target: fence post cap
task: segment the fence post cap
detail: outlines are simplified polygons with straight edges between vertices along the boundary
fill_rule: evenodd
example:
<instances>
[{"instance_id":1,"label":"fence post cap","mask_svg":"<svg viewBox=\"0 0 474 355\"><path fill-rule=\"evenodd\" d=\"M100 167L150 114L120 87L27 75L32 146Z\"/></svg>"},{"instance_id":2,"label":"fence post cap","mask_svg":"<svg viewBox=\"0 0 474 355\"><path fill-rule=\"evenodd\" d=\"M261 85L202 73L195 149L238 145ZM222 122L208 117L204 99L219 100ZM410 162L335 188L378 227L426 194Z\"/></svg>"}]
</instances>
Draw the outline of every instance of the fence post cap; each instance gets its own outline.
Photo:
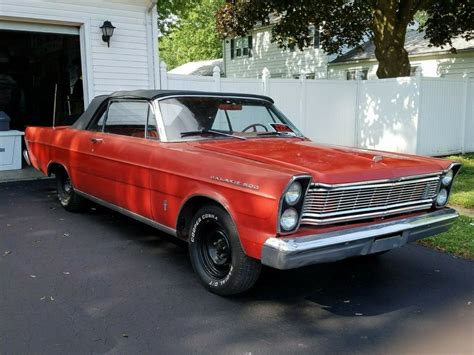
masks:
<instances>
[{"instance_id":1,"label":"fence post cap","mask_svg":"<svg viewBox=\"0 0 474 355\"><path fill-rule=\"evenodd\" d=\"M219 66L214 66L213 71L213 76L219 76L220 78L221 70Z\"/></svg>"},{"instance_id":2,"label":"fence post cap","mask_svg":"<svg viewBox=\"0 0 474 355\"><path fill-rule=\"evenodd\" d=\"M160 68L166 70L167 68L167 66L165 62L163 61L161 61L160 64Z\"/></svg>"},{"instance_id":3,"label":"fence post cap","mask_svg":"<svg viewBox=\"0 0 474 355\"><path fill-rule=\"evenodd\" d=\"M421 77L423 73L423 70L421 66L418 66L415 71L415 75L418 77Z\"/></svg>"},{"instance_id":4,"label":"fence post cap","mask_svg":"<svg viewBox=\"0 0 474 355\"><path fill-rule=\"evenodd\" d=\"M262 77L266 78L270 77L270 72L268 68L266 66L262 71Z\"/></svg>"}]
</instances>

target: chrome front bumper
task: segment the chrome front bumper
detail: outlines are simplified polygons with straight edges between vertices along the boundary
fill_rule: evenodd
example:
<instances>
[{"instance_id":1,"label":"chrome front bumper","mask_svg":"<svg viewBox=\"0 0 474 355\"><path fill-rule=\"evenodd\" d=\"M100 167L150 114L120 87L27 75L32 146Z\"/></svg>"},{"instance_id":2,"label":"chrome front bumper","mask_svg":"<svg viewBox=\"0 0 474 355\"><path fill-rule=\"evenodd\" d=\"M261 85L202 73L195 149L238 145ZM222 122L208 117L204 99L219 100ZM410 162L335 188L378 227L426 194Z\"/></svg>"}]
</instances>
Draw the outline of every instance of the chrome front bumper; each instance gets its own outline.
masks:
<instances>
[{"instance_id":1,"label":"chrome front bumper","mask_svg":"<svg viewBox=\"0 0 474 355\"><path fill-rule=\"evenodd\" d=\"M338 231L295 238L270 238L266 240L262 252L261 263L279 269L291 269L313 264L335 261L351 257L371 254L397 248L411 242L447 231L459 214L454 209L448 208L412 217L360 227Z\"/></svg>"}]
</instances>

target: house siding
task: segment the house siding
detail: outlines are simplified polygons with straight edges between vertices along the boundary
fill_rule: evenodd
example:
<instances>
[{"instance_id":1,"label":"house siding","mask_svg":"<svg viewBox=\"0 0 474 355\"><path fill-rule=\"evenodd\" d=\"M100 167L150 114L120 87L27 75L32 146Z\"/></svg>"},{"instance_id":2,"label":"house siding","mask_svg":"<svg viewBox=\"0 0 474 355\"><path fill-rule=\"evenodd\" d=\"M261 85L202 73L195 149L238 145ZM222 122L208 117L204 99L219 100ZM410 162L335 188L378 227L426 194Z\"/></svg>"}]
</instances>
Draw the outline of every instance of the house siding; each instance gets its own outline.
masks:
<instances>
[{"instance_id":1,"label":"house siding","mask_svg":"<svg viewBox=\"0 0 474 355\"><path fill-rule=\"evenodd\" d=\"M461 52L457 54L446 54L415 56L410 57L410 62L412 67L421 67L422 71L422 76L429 77L462 78L465 74L473 76L474 72L474 51L469 52ZM328 69L328 73L329 79L338 79L345 80L347 71L368 69L368 79L371 80L377 79L376 72L378 68L378 63L374 60L360 60L362 61L329 64Z\"/></svg>"},{"instance_id":2,"label":"house siding","mask_svg":"<svg viewBox=\"0 0 474 355\"><path fill-rule=\"evenodd\" d=\"M148 12L152 1L146 0L103 0L99 1L85 0L81 1L73 0L38 0L32 1L2 0L0 4L0 21L14 21L56 24L81 27L82 59L86 61L87 73L83 73L87 82L87 102L95 96L119 90L127 90L149 88L153 88L159 83L158 76L158 58L157 47L151 39L156 31L155 16ZM105 20L111 21L116 29L109 49L102 39L101 27Z\"/></svg>"},{"instance_id":3,"label":"house siding","mask_svg":"<svg viewBox=\"0 0 474 355\"><path fill-rule=\"evenodd\" d=\"M328 57L322 50L314 48L309 48L302 51L297 49L293 52L278 47L277 44L271 42L271 27L266 27L257 29L252 32L252 56L231 58L231 48L230 39L224 41L224 53L225 71L226 77L235 78L254 78L261 77L264 67L269 70L272 77L281 77L286 78L301 74L303 70L306 74L315 73L315 78L326 78L326 65L328 61Z\"/></svg>"}]
</instances>

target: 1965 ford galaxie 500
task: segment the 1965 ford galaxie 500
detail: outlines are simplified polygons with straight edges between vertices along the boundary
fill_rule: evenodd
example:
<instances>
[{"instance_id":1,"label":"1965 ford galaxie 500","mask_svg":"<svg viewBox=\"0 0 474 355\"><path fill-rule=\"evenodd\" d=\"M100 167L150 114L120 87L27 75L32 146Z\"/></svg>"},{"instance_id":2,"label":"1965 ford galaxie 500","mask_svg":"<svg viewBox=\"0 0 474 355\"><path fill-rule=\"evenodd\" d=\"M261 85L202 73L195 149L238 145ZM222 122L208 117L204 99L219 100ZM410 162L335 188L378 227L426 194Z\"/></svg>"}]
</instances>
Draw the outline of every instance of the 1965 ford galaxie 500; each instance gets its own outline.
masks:
<instances>
[{"instance_id":1,"label":"1965 ford galaxie 500","mask_svg":"<svg viewBox=\"0 0 474 355\"><path fill-rule=\"evenodd\" d=\"M187 241L192 265L203 284L211 291L223 295L235 294L249 289L257 280L262 264L279 269L297 268L306 265L386 252L410 242L446 231L457 217L455 210L446 207L453 181L461 165L439 159L315 144L303 136L297 129L275 106L270 98L256 95L207 93L179 91L132 91L97 97L73 126L51 128L29 127L26 132L25 158L44 174L56 176L59 201L68 211L80 211L86 199L104 205Z\"/></svg>"}]
</instances>

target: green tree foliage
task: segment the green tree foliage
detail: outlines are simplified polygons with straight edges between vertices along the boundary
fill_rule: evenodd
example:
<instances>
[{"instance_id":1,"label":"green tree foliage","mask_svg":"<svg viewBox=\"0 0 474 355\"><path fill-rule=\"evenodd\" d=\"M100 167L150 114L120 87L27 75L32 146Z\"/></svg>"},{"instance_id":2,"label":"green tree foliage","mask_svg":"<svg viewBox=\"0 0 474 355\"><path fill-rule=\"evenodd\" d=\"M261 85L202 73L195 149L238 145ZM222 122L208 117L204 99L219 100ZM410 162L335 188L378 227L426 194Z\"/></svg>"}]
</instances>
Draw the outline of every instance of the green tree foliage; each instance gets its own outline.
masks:
<instances>
[{"instance_id":1,"label":"green tree foliage","mask_svg":"<svg viewBox=\"0 0 474 355\"><path fill-rule=\"evenodd\" d=\"M282 47L293 43L301 49L307 46L311 41L309 28L310 24L321 28L320 41L322 48L330 54L341 53L342 48L358 46L369 38L374 40L376 57L379 63L377 74L379 78L410 76L410 65L407 52L404 47L407 28L414 20L416 14L421 14L424 21L420 29L425 31L432 45L440 46L449 45L454 52L451 41L455 36L461 36L468 40L474 37L474 0L445 0L441 1L427 0L302 0L295 1L285 0L261 0L257 1L241 0L229 0L217 13L217 29L223 38L243 36L256 25L268 23L271 16L276 20L272 32L272 40Z\"/></svg>"},{"instance_id":2,"label":"green tree foliage","mask_svg":"<svg viewBox=\"0 0 474 355\"><path fill-rule=\"evenodd\" d=\"M170 69L191 61L222 58L222 43L216 29L216 24L215 15L218 9L224 4L224 0L216 0L184 1L176 0L178 1L172 1L158 2L162 8L163 13L159 15L159 23L160 31L164 34L160 39L160 56Z\"/></svg>"}]
</instances>

